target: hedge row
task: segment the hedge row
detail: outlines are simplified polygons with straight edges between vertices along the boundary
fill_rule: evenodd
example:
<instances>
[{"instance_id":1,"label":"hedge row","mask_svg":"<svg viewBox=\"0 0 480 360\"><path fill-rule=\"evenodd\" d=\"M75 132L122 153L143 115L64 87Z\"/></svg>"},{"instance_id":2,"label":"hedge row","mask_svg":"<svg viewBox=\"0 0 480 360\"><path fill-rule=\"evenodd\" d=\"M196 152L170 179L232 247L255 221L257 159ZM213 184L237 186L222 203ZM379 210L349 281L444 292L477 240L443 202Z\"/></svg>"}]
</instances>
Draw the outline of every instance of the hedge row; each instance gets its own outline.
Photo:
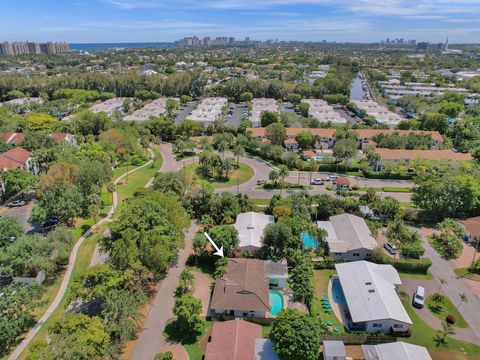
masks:
<instances>
[{"instance_id":1,"label":"hedge row","mask_svg":"<svg viewBox=\"0 0 480 360\"><path fill-rule=\"evenodd\" d=\"M413 273L422 274L427 274L428 270L432 264L431 258L411 259L394 259L386 255L385 255L381 257L374 257L373 261L377 263L384 264L390 264L396 269L401 272Z\"/></svg>"}]
</instances>

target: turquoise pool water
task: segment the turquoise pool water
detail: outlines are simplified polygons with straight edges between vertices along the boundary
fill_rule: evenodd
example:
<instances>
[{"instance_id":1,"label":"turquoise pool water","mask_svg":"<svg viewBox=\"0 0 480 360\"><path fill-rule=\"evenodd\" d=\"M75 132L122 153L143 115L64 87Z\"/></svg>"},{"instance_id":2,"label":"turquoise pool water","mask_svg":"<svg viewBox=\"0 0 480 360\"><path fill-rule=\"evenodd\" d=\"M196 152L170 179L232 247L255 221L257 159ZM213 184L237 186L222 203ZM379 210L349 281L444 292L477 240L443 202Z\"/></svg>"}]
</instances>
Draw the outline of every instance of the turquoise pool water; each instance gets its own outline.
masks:
<instances>
[{"instance_id":1,"label":"turquoise pool water","mask_svg":"<svg viewBox=\"0 0 480 360\"><path fill-rule=\"evenodd\" d=\"M318 243L317 239L316 239L306 232L303 232L302 235L302 241L305 248L308 248L316 250L318 247Z\"/></svg>"},{"instance_id":2,"label":"turquoise pool water","mask_svg":"<svg viewBox=\"0 0 480 360\"><path fill-rule=\"evenodd\" d=\"M270 313L273 316L275 316L283 309L284 305L283 294L278 291L270 291L269 294L269 300L271 308Z\"/></svg>"},{"instance_id":3,"label":"turquoise pool water","mask_svg":"<svg viewBox=\"0 0 480 360\"><path fill-rule=\"evenodd\" d=\"M341 284L338 278L336 278L332 280L332 295L333 301L337 304L346 304L346 301Z\"/></svg>"},{"instance_id":4,"label":"turquoise pool water","mask_svg":"<svg viewBox=\"0 0 480 360\"><path fill-rule=\"evenodd\" d=\"M316 158L316 161L323 161L324 157L323 159L323 156L316 156L315 160Z\"/></svg>"}]
</instances>

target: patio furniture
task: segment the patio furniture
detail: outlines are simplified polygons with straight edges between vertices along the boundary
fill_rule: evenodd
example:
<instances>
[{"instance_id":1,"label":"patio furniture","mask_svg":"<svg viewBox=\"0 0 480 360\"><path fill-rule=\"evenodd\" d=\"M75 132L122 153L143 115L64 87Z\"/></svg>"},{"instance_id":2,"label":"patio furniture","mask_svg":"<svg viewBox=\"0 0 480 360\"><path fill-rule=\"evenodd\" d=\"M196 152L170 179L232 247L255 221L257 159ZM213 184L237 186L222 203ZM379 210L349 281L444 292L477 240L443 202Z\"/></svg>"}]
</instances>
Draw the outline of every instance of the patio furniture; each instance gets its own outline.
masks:
<instances>
[{"instance_id":1,"label":"patio furniture","mask_svg":"<svg viewBox=\"0 0 480 360\"><path fill-rule=\"evenodd\" d=\"M330 326L333 324L332 320L331 319L327 321L327 325Z\"/></svg>"},{"instance_id":2,"label":"patio furniture","mask_svg":"<svg viewBox=\"0 0 480 360\"><path fill-rule=\"evenodd\" d=\"M333 327L334 332L338 332L339 330L339 328L335 326L334 329Z\"/></svg>"}]
</instances>

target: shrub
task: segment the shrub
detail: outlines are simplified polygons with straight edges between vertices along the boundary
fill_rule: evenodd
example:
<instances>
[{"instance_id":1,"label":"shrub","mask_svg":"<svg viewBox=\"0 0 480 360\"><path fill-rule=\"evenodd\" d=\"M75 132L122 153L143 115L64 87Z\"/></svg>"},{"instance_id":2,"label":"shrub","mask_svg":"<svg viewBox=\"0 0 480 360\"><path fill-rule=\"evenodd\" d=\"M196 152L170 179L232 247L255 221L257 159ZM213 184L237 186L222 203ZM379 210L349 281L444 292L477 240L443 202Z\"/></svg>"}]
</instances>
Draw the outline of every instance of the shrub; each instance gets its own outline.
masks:
<instances>
[{"instance_id":1,"label":"shrub","mask_svg":"<svg viewBox=\"0 0 480 360\"><path fill-rule=\"evenodd\" d=\"M455 319L453 315L448 315L446 318L446 322L451 325L453 325L455 323Z\"/></svg>"},{"instance_id":2,"label":"shrub","mask_svg":"<svg viewBox=\"0 0 480 360\"><path fill-rule=\"evenodd\" d=\"M414 259L410 259L406 260L402 259L395 259L385 255L381 249L378 251L374 251L372 259L373 262L381 264L389 264L399 271L404 272L410 273L427 274L428 270L432 264L432 260L428 258Z\"/></svg>"},{"instance_id":3,"label":"shrub","mask_svg":"<svg viewBox=\"0 0 480 360\"><path fill-rule=\"evenodd\" d=\"M472 273L476 274L480 274L480 259L477 259L469 268L469 272Z\"/></svg>"},{"instance_id":4,"label":"shrub","mask_svg":"<svg viewBox=\"0 0 480 360\"><path fill-rule=\"evenodd\" d=\"M448 259L455 259L460 256L463 249L463 245L457 235L451 235L443 232L440 234L434 234L430 236L430 241L435 249L443 258Z\"/></svg>"}]
</instances>

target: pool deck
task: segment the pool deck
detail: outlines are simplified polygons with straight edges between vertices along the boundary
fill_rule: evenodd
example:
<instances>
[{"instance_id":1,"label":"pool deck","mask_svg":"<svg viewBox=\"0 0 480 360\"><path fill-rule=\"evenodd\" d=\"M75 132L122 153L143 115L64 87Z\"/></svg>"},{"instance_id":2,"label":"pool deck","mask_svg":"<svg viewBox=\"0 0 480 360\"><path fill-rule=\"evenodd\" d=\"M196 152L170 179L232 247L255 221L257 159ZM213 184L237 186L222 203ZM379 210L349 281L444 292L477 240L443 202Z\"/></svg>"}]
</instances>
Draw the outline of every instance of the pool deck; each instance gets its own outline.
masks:
<instances>
[{"instance_id":1,"label":"pool deck","mask_svg":"<svg viewBox=\"0 0 480 360\"><path fill-rule=\"evenodd\" d=\"M333 295L332 288L333 280L339 278L336 275L331 277L328 286L328 298L331 305L333 311L338 320L341 322L345 329L348 329L347 324L348 324L348 320L346 314L347 311L348 313L348 308L347 304L338 304L334 301L333 300L332 293Z\"/></svg>"}]
</instances>

